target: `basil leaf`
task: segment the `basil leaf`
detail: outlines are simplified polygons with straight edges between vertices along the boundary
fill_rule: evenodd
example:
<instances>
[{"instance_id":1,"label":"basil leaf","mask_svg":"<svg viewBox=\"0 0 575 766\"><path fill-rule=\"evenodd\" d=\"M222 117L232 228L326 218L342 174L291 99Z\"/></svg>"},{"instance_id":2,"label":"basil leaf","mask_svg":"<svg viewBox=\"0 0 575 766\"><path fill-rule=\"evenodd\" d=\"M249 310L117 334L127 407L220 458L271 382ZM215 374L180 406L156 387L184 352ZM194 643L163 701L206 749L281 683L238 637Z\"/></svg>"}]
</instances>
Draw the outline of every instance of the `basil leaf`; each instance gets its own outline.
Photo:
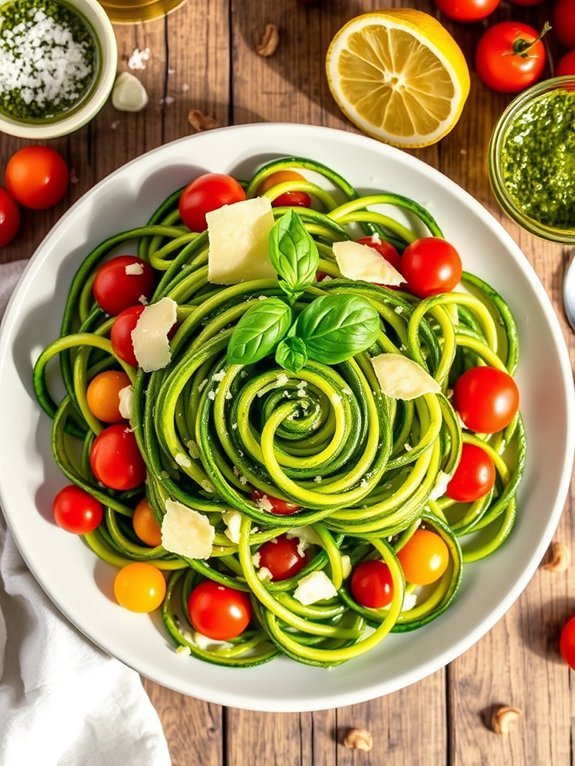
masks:
<instances>
[{"instance_id":1,"label":"basil leaf","mask_svg":"<svg viewBox=\"0 0 575 766\"><path fill-rule=\"evenodd\" d=\"M294 298L314 282L319 261L319 254L316 244L299 217L294 211L290 210L275 223L270 233L269 240L270 260L278 274L280 287L290 298Z\"/></svg>"},{"instance_id":2,"label":"basil leaf","mask_svg":"<svg viewBox=\"0 0 575 766\"><path fill-rule=\"evenodd\" d=\"M233 364L251 364L274 352L275 348L289 330L292 323L292 310L282 299L270 297L254 305L247 310L238 322L233 331L228 344L227 361Z\"/></svg>"},{"instance_id":3,"label":"basil leaf","mask_svg":"<svg viewBox=\"0 0 575 766\"><path fill-rule=\"evenodd\" d=\"M359 296L339 294L323 296L316 299L305 308L298 318L295 327L295 334L304 341L309 357L321 363L334 364L341 362L370 347L377 339L380 329L380 321L378 313L368 300Z\"/></svg>"},{"instance_id":4,"label":"basil leaf","mask_svg":"<svg viewBox=\"0 0 575 766\"><path fill-rule=\"evenodd\" d=\"M308 357L306 347L304 342L301 338L294 336L290 336L280 342L276 350L275 359L278 364L283 368L293 373L297 373L305 366Z\"/></svg>"}]
</instances>

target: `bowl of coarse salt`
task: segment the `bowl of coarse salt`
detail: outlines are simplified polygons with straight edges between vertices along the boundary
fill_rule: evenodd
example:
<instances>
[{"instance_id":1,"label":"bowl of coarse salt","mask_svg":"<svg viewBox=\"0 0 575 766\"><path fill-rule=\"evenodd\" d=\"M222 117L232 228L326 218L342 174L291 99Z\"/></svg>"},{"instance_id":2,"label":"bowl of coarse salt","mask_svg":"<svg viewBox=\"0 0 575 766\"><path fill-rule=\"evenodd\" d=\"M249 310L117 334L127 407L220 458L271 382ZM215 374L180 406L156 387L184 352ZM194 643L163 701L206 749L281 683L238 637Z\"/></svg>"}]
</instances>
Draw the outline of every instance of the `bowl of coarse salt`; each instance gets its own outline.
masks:
<instances>
[{"instance_id":1,"label":"bowl of coarse salt","mask_svg":"<svg viewBox=\"0 0 575 766\"><path fill-rule=\"evenodd\" d=\"M68 134L83 126L96 115L108 98L113 87L117 65L117 44L112 24L99 3L94 0L0 0L0 131L23 138L36 139L48 139Z\"/></svg>"}]
</instances>

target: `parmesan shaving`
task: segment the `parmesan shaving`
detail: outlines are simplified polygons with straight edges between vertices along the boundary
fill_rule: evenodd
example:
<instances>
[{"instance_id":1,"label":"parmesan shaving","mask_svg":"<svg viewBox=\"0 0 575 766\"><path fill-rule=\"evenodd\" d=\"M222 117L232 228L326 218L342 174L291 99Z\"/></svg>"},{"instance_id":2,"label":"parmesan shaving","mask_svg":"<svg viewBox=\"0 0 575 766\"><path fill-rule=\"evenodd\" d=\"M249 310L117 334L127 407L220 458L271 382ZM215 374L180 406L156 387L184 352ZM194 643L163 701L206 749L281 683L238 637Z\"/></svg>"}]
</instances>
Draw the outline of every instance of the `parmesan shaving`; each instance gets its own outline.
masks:
<instances>
[{"instance_id":1,"label":"parmesan shaving","mask_svg":"<svg viewBox=\"0 0 575 766\"><path fill-rule=\"evenodd\" d=\"M133 413L133 397L134 393L132 384L125 387L119 390L118 394L119 400L119 411L121 416L127 420L131 420Z\"/></svg>"},{"instance_id":2,"label":"parmesan shaving","mask_svg":"<svg viewBox=\"0 0 575 766\"><path fill-rule=\"evenodd\" d=\"M192 559L207 559L212 555L215 530L206 516L174 500L168 499L165 503L166 512L163 518L161 527L162 545L167 551Z\"/></svg>"},{"instance_id":3,"label":"parmesan shaving","mask_svg":"<svg viewBox=\"0 0 575 766\"><path fill-rule=\"evenodd\" d=\"M333 583L325 573L324 571L319 570L310 573L302 578L299 582L294 592L293 597L305 606L337 596L337 591Z\"/></svg>"},{"instance_id":4,"label":"parmesan shaving","mask_svg":"<svg viewBox=\"0 0 575 766\"><path fill-rule=\"evenodd\" d=\"M438 382L431 377L421 366L414 361L400 354L386 353L372 358L371 361L382 392L393 399L410 400L422 395L432 393L436 394L441 392L441 388Z\"/></svg>"},{"instance_id":5,"label":"parmesan shaving","mask_svg":"<svg viewBox=\"0 0 575 766\"><path fill-rule=\"evenodd\" d=\"M364 281L392 286L398 286L406 281L400 273L376 250L370 246L351 241L334 242L333 251L341 274L348 279Z\"/></svg>"},{"instance_id":6,"label":"parmesan shaving","mask_svg":"<svg viewBox=\"0 0 575 766\"><path fill-rule=\"evenodd\" d=\"M171 359L171 352L168 337L169 332L177 320L177 303L170 298L166 297L157 302L145 307L131 335L134 352L139 365L145 373L161 369L168 365Z\"/></svg>"}]
</instances>

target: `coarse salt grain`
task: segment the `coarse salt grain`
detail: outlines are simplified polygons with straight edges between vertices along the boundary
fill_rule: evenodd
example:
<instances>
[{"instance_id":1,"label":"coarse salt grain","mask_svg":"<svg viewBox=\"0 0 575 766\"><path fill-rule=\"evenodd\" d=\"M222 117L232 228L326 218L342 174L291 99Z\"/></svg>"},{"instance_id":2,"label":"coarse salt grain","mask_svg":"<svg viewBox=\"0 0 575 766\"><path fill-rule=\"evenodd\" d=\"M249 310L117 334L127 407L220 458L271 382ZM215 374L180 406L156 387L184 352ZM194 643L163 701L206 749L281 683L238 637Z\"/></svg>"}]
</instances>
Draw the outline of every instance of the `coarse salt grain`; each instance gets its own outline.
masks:
<instances>
[{"instance_id":1,"label":"coarse salt grain","mask_svg":"<svg viewBox=\"0 0 575 766\"><path fill-rule=\"evenodd\" d=\"M135 48L132 53L128 61L128 67L133 70L143 70L146 68L146 64L149 60L151 56L150 48L146 48L142 50Z\"/></svg>"}]
</instances>

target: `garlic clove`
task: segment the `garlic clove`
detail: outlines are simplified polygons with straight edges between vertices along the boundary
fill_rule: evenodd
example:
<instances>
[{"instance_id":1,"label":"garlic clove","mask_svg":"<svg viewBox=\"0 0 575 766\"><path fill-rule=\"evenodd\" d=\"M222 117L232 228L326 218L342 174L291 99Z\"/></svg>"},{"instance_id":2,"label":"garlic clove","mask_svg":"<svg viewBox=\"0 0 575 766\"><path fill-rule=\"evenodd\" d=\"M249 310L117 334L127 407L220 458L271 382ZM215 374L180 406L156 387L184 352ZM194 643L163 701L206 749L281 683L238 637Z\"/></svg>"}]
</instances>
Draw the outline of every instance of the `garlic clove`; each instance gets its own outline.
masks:
<instances>
[{"instance_id":1,"label":"garlic clove","mask_svg":"<svg viewBox=\"0 0 575 766\"><path fill-rule=\"evenodd\" d=\"M148 102L148 95L143 85L138 78L128 72L123 71L117 77L112 92L112 104L118 111L137 112L143 110Z\"/></svg>"}]
</instances>

